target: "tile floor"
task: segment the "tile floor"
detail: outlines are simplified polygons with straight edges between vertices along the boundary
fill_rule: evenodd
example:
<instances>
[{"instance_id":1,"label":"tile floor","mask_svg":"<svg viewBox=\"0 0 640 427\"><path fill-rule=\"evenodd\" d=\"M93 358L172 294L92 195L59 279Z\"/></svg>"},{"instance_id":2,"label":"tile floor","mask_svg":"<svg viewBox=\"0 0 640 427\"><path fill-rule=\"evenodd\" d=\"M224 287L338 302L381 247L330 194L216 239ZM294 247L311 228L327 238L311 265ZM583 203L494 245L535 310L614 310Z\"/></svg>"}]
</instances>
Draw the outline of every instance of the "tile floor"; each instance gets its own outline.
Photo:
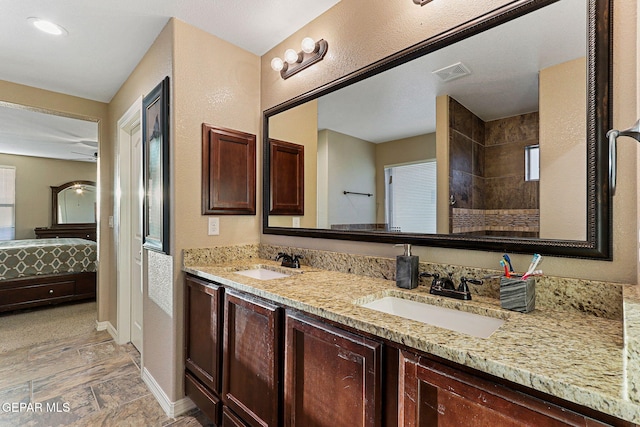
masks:
<instances>
[{"instance_id":1,"label":"tile floor","mask_svg":"<svg viewBox=\"0 0 640 427\"><path fill-rule=\"evenodd\" d=\"M140 355L131 344L118 346L106 331L96 332L11 351L0 354L0 427L45 426L164 426L180 427L212 426L209 420L197 410L176 418L168 418L142 380L140 373Z\"/></svg>"}]
</instances>

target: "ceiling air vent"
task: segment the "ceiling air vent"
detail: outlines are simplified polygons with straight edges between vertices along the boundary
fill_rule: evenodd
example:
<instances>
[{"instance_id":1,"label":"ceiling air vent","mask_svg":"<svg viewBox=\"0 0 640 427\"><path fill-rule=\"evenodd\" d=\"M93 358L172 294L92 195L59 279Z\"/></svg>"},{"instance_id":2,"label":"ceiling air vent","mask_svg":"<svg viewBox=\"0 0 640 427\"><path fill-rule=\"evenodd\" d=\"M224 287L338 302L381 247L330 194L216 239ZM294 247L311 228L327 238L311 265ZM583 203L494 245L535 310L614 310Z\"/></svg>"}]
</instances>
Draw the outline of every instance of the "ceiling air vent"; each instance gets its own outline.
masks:
<instances>
[{"instance_id":1,"label":"ceiling air vent","mask_svg":"<svg viewBox=\"0 0 640 427\"><path fill-rule=\"evenodd\" d=\"M463 63L459 62L448 66L432 72L432 73L438 76L442 81L447 82L471 74L471 72Z\"/></svg>"}]
</instances>

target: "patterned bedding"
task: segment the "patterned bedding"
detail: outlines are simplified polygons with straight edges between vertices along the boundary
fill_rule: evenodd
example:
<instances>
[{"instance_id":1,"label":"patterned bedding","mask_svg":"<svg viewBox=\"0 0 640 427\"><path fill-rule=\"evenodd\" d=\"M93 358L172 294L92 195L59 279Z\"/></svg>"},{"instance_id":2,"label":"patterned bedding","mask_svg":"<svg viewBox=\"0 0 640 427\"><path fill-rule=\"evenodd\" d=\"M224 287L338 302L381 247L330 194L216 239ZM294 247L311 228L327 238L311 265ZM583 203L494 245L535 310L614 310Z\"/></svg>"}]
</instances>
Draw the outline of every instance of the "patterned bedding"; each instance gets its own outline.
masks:
<instances>
[{"instance_id":1,"label":"patterned bedding","mask_svg":"<svg viewBox=\"0 0 640 427\"><path fill-rule=\"evenodd\" d=\"M0 242L0 281L29 276L63 273L96 272L97 248L96 242L77 238L57 238L55 239L41 239L19 240Z\"/></svg>"}]
</instances>

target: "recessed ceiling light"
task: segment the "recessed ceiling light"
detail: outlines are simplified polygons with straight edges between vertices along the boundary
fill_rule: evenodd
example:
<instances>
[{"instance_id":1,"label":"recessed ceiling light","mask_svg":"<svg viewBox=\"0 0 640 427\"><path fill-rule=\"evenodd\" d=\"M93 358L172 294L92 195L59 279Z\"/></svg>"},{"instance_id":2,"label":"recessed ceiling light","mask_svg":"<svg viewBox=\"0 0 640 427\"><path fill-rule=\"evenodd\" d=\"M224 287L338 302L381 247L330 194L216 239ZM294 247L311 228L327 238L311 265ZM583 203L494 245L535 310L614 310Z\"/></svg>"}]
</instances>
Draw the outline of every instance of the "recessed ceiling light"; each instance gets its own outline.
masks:
<instances>
[{"instance_id":1,"label":"recessed ceiling light","mask_svg":"<svg viewBox=\"0 0 640 427\"><path fill-rule=\"evenodd\" d=\"M38 29L48 34L55 35L67 35L68 31L64 28L50 21L43 19L35 17L31 17L27 19Z\"/></svg>"}]
</instances>

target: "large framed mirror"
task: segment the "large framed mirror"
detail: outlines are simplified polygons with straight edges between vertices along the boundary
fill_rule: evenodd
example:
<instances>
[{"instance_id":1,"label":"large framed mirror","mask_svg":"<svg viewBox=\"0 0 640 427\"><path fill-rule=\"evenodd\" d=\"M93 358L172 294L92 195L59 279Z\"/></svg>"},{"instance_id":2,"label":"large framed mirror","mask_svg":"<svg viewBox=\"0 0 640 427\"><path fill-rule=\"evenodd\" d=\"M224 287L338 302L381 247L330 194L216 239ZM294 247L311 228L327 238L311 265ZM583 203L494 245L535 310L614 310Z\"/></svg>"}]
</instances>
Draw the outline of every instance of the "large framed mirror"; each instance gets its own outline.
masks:
<instances>
[{"instance_id":1,"label":"large framed mirror","mask_svg":"<svg viewBox=\"0 0 640 427\"><path fill-rule=\"evenodd\" d=\"M467 249L521 252L607 260L612 258L611 201L608 183L608 158L606 132L610 128L611 58L611 0L520 0L507 5L264 112L263 233L272 234L363 241L399 243ZM271 200L269 140L275 139L306 146L304 216L269 215Z\"/></svg>"},{"instance_id":2,"label":"large framed mirror","mask_svg":"<svg viewBox=\"0 0 640 427\"><path fill-rule=\"evenodd\" d=\"M57 186L51 186L52 200L52 227L58 227L63 226L67 227L75 225L96 224L97 202L96 184L94 181L76 180Z\"/></svg>"}]
</instances>

